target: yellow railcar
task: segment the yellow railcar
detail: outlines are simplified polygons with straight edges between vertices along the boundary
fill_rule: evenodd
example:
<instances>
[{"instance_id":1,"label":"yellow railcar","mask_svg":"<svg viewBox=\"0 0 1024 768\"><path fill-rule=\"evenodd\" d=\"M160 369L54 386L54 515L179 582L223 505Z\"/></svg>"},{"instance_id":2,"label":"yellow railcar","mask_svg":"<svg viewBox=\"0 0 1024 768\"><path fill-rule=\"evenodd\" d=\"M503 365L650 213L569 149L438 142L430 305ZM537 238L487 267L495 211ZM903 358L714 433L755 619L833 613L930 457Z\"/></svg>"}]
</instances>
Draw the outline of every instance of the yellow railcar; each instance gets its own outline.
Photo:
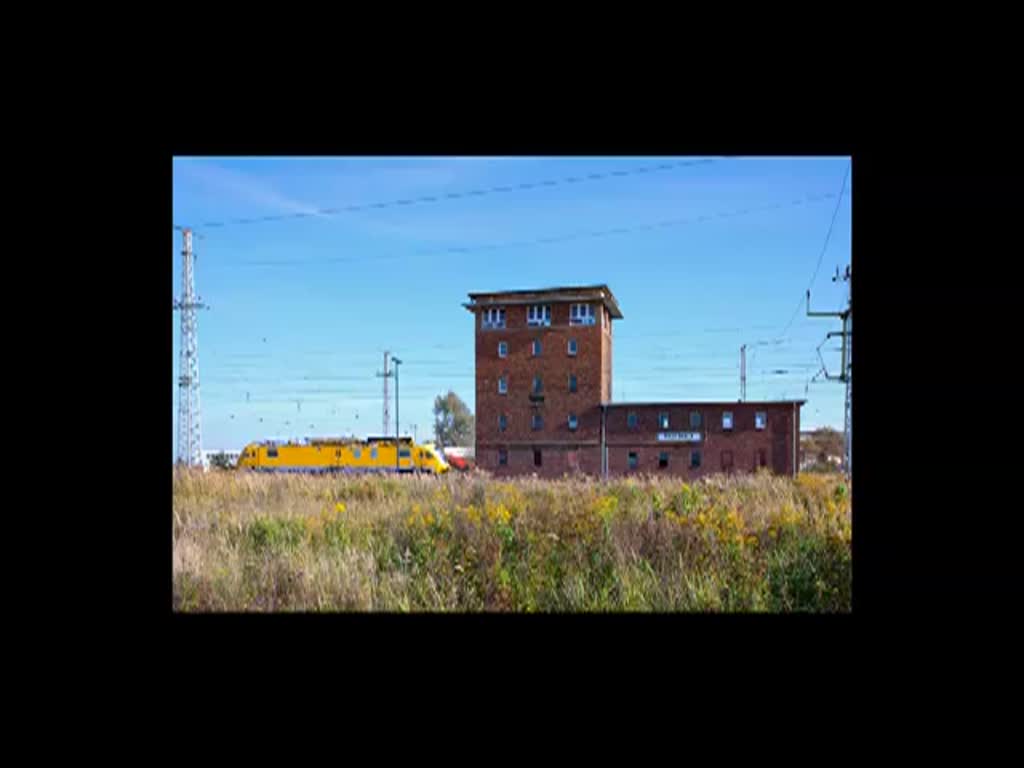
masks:
<instances>
[{"instance_id":1,"label":"yellow railcar","mask_svg":"<svg viewBox=\"0 0 1024 768\"><path fill-rule=\"evenodd\" d=\"M426 473L439 475L449 471L451 467L432 443L417 445L411 438L403 437L396 442L395 438L371 437L363 441L341 438L323 438L284 442L268 441L250 443L243 449L237 465L241 469L264 472L297 473Z\"/></svg>"}]
</instances>

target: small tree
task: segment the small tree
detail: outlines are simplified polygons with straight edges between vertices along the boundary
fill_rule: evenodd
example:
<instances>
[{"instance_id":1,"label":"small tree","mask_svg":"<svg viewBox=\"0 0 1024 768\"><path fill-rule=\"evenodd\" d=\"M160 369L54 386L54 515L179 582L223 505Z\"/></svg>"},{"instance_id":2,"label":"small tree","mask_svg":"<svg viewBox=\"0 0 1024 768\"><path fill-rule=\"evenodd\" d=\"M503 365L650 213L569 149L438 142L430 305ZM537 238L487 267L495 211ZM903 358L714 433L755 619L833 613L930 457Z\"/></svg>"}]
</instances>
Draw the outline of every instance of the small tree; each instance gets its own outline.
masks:
<instances>
[{"instance_id":1,"label":"small tree","mask_svg":"<svg viewBox=\"0 0 1024 768\"><path fill-rule=\"evenodd\" d=\"M211 466L221 469L232 469L232 464L226 453L218 453L210 456L210 462Z\"/></svg>"},{"instance_id":2,"label":"small tree","mask_svg":"<svg viewBox=\"0 0 1024 768\"><path fill-rule=\"evenodd\" d=\"M434 430L435 440L439 447L465 445L471 445L475 438L475 419L468 407L453 391L449 390L447 394L438 396L435 400L433 412L435 417Z\"/></svg>"}]
</instances>

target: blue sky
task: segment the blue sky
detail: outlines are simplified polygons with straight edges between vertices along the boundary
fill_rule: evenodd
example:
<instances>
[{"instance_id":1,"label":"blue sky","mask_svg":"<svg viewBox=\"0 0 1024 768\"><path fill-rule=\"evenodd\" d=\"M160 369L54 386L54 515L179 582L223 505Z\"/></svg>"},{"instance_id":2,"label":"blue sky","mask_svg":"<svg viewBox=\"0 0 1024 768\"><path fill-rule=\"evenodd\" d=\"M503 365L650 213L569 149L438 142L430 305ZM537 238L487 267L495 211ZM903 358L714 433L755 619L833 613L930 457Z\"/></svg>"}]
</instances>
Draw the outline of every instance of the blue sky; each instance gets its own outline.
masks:
<instances>
[{"instance_id":1,"label":"blue sky","mask_svg":"<svg viewBox=\"0 0 1024 768\"><path fill-rule=\"evenodd\" d=\"M624 312L614 329L613 400L727 400L739 397L739 345L766 342L747 351L747 399L807 398L801 426L843 426L843 385L807 382L819 367L816 348L839 322L806 317L802 303L828 231L849 158L701 158L629 157L532 157L174 158L173 220L197 230L196 290L212 308L198 316L203 448L237 448L254 439L379 432L383 426L380 371L385 348L405 361L400 373L402 430L423 439L431 434L433 398L451 388L474 409L473 318L461 305L471 291L607 282ZM852 180L848 178L829 242L812 287L812 309L835 311L845 305L846 284L830 278L850 261ZM582 181L447 199L446 194L567 178L584 177ZM439 200L318 216L321 209L416 198L436 195ZM170 231L175 297L181 294L181 233ZM690 161L713 161L592 180L585 176ZM174 314L174 424L176 436L180 319ZM838 338L821 346L830 374L839 372ZM224 220L298 214L313 215L246 224ZM465 253L442 252L452 248L482 249ZM559 243L531 242L565 236ZM799 303L799 314L783 335Z\"/></svg>"}]
</instances>

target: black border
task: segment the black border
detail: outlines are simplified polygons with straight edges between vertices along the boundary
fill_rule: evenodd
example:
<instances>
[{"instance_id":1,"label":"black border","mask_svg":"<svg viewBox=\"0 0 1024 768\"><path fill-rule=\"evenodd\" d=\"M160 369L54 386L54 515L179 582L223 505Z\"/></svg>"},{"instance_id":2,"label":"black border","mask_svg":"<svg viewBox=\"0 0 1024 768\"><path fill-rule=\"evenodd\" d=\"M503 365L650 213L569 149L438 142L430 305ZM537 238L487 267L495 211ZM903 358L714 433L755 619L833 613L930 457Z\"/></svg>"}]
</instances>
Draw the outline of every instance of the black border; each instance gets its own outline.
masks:
<instances>
[{"instance_id":1,"label":"black border","mask_svg":"<svg viewBox=\"0 0 1024 768\"><path fill-rule=\"evenodd\" d=\"M138 186L146 251L157 256L134 267L132 278L148 343L140 345L137 412L152 426L154 448L137 483L148 500L162 494L163 503L145 503L135 539L145 565L132 606L143 608L177 638L206 636L211 630L237 648L253 633L281 640L306 627L369 650L400 650L415 636L441 648L485 636L507 648L523 641L556 648L581 642L595 655L612 642L641 653L652 637L710 636L735 651L787 634L809 652L830 644L835 651L866 621L898 622L977 597L971 587L934 569L945 548L957 545L940 493L930 486L948 479L930 457L932 451L946 451L945 427L917 418L920 413L948 408L927 382L929 361L951 379L946 345L929 333L936 316L934 305L943 288L958 293L958 280L935 265L935 254L971 244L966 234L951 243L949 231L937 232L930 205L954 218L966 210L943 198L952 175L968 173L965 165L939 168L924 148L887 150L847 138L824 139L799 121L748 124L746 108L738 108L712 125L702 124L690 132L676 123L651 123L627 116L618 121L533 124L508 123L503 130L476 122L433 126L398 120L378 122L372 129L338 120L322 126L308 119L296 124L264 112L259 120L230 127L220 124L202 141L182 133L145 156L145 181ZM374 155L436 154L703 155L852 155L854 303L867 309L857 320L857 374L854 395L855 472L854 507L854 611L850 616L449 616L185 616L171 612L169 511L171 492L168 403L152 393L161 391L174 402L170 382L173 317L167 310L171 266L164 256L171 229L171 157L185 154ZM911 447L900 442L900 423L921 431ZM974 185L992 185L992 176L973 174ZM967 211L977 216L981 206L967 201Z\"/></svg>"}]
</instances>

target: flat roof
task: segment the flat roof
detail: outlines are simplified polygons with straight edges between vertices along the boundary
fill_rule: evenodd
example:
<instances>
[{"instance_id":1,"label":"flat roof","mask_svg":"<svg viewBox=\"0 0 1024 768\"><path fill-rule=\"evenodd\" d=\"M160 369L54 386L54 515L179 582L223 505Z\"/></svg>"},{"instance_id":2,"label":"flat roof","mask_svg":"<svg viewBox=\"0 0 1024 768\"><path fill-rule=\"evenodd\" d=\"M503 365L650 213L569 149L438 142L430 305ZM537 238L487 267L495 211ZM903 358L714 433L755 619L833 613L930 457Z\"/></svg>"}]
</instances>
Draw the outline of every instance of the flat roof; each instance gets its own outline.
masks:
<instances>
[{"instance_id":1,"label":"flat roof","mask_svg":"<svg viewBox=\"0 0 1024 768\"><path fill-rule=\"evenodd\" d=\"M663 401L641 402L608 402L602 403L602 407L622 407L681 406L700 405L704 406L771 405L805 404L807 400L798 400L740 401Z\"/></svg>"},{"instance_id":2,"label":"flat roof","mask_svg":"<svg viewBox=\"0 0 1024 768\"><path fill-rule=\"evenodd\" d=\"M527 289L516 289L468 293L471 303L463 305L471 311L477 307L495 304L526 304L556 298L562 301L574 301L601 300L613 318L621 320L623 316L616 299L606 284L582 286L567 286Z\"/></svg>"}]
</instances>

